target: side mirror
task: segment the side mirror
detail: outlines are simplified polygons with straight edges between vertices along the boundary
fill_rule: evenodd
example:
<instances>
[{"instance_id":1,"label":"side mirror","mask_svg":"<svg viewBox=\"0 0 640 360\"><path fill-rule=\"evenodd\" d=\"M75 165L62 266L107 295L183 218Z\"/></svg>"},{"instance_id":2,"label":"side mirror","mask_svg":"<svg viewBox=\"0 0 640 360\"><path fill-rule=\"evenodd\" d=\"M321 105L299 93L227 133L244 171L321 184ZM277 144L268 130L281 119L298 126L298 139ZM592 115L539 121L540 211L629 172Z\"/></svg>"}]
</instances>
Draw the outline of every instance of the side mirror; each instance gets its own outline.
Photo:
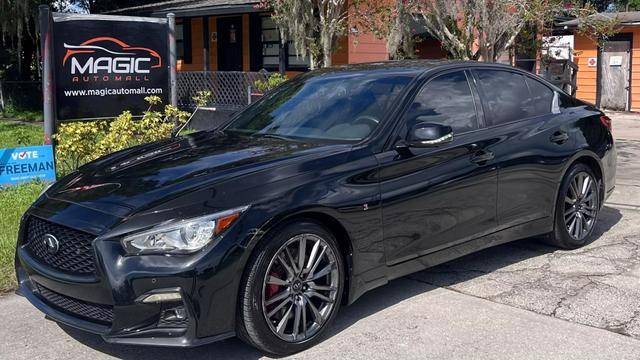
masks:
<instances>
[{"instance_id":1,"label":"side mirror","mask_svg":"<svg viewBox=\"0 0 640 360\"><path fill-rule=\"evenodd\" d=\"M410 147L414 147L421 148L438 146L453 141L453 131L450 126L421 122L414 125L409 133L407 144Z\"/></svg>"}]
</instances>

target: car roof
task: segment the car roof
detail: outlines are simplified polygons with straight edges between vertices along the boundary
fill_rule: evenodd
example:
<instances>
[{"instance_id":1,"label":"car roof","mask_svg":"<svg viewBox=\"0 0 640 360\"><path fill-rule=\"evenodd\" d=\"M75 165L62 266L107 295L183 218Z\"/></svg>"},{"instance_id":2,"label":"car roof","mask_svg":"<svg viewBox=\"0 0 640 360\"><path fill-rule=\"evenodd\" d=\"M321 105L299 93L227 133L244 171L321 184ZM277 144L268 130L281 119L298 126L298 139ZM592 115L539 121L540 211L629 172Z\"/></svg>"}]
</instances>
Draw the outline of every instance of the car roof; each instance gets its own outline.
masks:
<instances>
[{"instance_id":1,"label":"car roof","mask_svg":"<svg viewBox=\"0 0 640 360\"><path fill-rule=\"evenodd\" d=\"M491 67L514 70L520 70L510 65L506 64L491 63L476 61L446 60L416 59L409 60L394 60L354 64L338 65L333 66L314 71L315 74L322 73L332 73L336 74L340 73L359 72L381 72L395 74L408 74L416 76L431 70L442 70L450 68L465 67Z\"/></svg>"}]
</instances>

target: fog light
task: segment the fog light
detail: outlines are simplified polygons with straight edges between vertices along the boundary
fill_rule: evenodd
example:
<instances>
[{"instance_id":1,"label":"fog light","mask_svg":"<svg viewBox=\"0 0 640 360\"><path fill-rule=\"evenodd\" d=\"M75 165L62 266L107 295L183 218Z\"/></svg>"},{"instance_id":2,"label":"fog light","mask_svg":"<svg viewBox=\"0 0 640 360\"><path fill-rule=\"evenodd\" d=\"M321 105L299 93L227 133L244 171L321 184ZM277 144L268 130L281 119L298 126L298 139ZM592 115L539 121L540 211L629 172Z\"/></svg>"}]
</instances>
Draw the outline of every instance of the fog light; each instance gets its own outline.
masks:
<instances>
[{"instance_id":1,"label":"fog light","mask_svg":"<svg viewBox=\"0 0 640 360\"><path fill-rule=\"evenodd\" d=\"M164 309L161 313L158 323L158 327L163 328L186 328L188 325L188 315L185 306L178 306L168 309Z\"/></svg>"},{"instance_id":2,"label":"fog light","mask_svg":"<svg viewBox=\"0 0 640 360\"><path fill-rule=\"evenodd\" d=\"M183 307L177 307L175 308L166 310L163 314L162 316L163 320L170 321L183 320L187 318L187 313L185 308Z\"/></svg>"},{"instance_id":3,"label":"fog light","mask_svg":"<svg viewBox=\"0 0 640 360\"><path fill-rule=\"evenodd\" d=\"M181 301L182 297L179 291L172 291L170 292L161 292L146 294L141 297L141 302L146 303L158 303L162 302Z\"/></svg>"}]
</instances>

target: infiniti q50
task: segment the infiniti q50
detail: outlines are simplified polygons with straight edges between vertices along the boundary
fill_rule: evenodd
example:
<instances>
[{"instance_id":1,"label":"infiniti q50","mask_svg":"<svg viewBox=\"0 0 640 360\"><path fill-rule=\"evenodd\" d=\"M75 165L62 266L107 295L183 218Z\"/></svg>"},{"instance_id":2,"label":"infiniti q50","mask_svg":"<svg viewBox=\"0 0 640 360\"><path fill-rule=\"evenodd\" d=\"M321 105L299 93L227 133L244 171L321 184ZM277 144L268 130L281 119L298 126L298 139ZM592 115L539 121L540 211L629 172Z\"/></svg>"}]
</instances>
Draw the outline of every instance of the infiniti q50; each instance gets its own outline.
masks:
<instances>
[{"instance_id":1,"label":"infiniti q50","mask_svg":"<svg viewBox=\"0 0 640 360\"><path fill-rule=\"evenodd\" d=\"M24 214L18 238L16 268L21 294L53 320L100 335L110 343L174 346L194 346L235 336L266 352L280 355L298 352L318 342L328 331L340 307L355 302L363 293L397 278L487 247L534 236L565 249L577 248L590 241L603 203L614 187L616 156L609 118L593 106L571 97L539 77L507 66L465 62L413 62L377 63L330 68L301 75L275 89L214 130L193 133L124 150L89 163L50 186Z\"/></svg>"}]
</instances>

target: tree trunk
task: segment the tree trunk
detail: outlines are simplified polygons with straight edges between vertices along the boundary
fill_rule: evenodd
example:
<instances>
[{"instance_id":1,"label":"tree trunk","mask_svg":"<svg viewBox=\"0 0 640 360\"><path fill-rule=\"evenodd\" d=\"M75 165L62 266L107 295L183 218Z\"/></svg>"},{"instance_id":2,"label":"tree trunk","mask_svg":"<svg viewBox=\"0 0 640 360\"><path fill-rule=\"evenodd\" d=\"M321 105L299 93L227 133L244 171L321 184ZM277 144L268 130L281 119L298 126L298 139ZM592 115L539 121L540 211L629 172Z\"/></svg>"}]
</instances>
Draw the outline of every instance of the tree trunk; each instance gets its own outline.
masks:
<instances>
[{"instance_id":1,"label":"tree trunk","mask_svg":"<svg viewBox=\"0 0 640 360\"><path fill-rule=\"evenodd\" d=\"M310 52L309 55L310 65L309 69L311 70L315 70L316 68L316 57L314 53L312 52Z\"/></svg>"},{"instance_id":2,"label":"tree trunk","mask_svg":"<svg viewBox=\"0 0 640 360\"><path fill-rule=\"evenodd\" d=\"M16 32L17 38L16 45L17 43L17 48L18 64L17 62L18 68L18 76L21 80L23 77L22 58L22 54L23 30L22 21L18 21L17 24L17 28Z\"/></svg>"},{"instance_id":3,"label":"tree trunk","mask_svg":"<svg viewBox=\"0 0 640 360\"><path fill-rule=\"evenodd\" d=\"M332 42L333 34L326 30L321 34L322 51L323 55L323 67L328 67L332 65Z\"/></svg>"}]
</instances>

